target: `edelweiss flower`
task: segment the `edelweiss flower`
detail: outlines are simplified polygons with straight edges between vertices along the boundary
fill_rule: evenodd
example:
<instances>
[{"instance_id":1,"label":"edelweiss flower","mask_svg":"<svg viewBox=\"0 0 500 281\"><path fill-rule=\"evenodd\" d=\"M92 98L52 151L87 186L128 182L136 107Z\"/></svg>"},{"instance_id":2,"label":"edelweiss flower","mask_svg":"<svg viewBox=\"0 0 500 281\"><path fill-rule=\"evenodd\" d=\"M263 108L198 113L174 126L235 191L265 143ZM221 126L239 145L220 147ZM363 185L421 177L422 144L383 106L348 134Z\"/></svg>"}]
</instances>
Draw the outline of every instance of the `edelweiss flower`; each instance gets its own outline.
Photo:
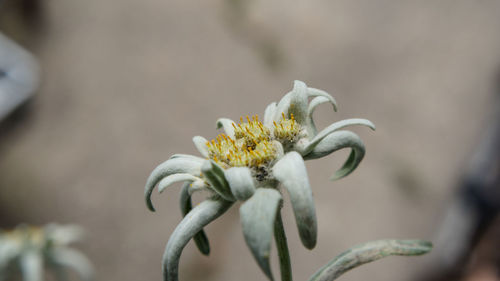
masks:
<instances>
[{"instance_id":1,"label":"edelweiss flower","mask_svg":"<svg viewBox=\"0 0 500 281\"><path fill-rule=\"evenodd\" d=\"M342 167L333 175L332 180L346 176L354 170L363 158L365 152L363 143L357 135L349 131L339 130L347 126L359 124L375 129L374 125L366 119L349 119L334 123L318 133L312 117L314 111L319 104L330 103L336 111L336 101L327 93L321 90L309 88L302 81L295 81L293 90L287 94L277 103L272 103L266 108L263 122L257 116L242 118L238 124L227 118L222 118L217 121L217 128L223 128L225 133L210 141L200 136L193 137L194 144L203 157L179 154L173 156L154 170L148 179L145 188L146 203L150 210L155 211L150 196L156 185L160 192L175 182L184 182L180 200L182 212L185 217L177 227L168 241L163 258L163 272L165 280L178 280L178 267L181 251L192 237L202 253L208 256L209 246L207 238L202 228L221 215L236 201L244 201L240 208L240 213L243 231L246 242L262 270L272 280L269 259L271 240L274 234L277 241L279 258L288 256L285 238L279 210L282 204L282 197L279 188L280 184L288 191L302 244L310 250L316 245L317 229L315 209L304 160L319 158L343 148L351 148L351 153ZM202 189L210 191L213 195L192 209L191 194ZM283 248L279 243L285 243Z\"/></svg>"},{"instance_id":2,"label":"edelweiss flower","mask_svg":"<svg viewBox=\"0 0 500 281\"><path fill-rule=\"evenodd\" d=\"M80 239L82 235L82 228L72 225L62 226L54 224L50 224L42 228L25 225L21 225L14 229L9 231L0 232L0 280L4 280L9 274L11 269L16 267L20 269L25 281L42 281L44 275L43 268L44 264L54 269L56 274L62 274L65 267L73 269L78 273L82 280L93 280L94 275L92 267L88 260L79 252L68 247L69 244Z\"/></svg>"}]
</instances>

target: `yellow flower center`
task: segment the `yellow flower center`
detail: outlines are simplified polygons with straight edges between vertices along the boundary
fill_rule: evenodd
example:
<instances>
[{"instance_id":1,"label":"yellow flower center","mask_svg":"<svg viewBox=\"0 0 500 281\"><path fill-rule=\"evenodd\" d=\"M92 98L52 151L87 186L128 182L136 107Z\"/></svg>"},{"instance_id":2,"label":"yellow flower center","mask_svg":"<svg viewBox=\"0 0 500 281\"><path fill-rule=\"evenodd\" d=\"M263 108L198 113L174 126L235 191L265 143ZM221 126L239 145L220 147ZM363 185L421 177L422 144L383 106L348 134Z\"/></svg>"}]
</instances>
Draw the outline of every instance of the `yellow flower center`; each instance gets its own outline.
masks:
<instances>
[{"instance_id":1,"label":"yellow flower center","mask_svg":"<svg viewBox=\"0 0 500 281\"><path fill-rule=\"evenodd\" d=\"M281 142L291 142L295 140L299 134L300 127L295 121L292 114L290 119L286 119L283 113L283 119L274 124L274 128L269 128L259 121L257 114L250 119L247 115L245 123L241 116L239 124L233 123L234 131L234 139L224 134L220 134L214 139L206 143L209 154L209 158L213 160L222 167L226 169L230 167L240 167L245 166L255 168L266 166L277 158L277 151L273 141L274 140Z\"/></svg>"},{"instance_id":2,"label":"yellow flower center","mask_svg":"<svg viewBox=\"0 0 500 281\"><path fill-rule=\"evenodd\" d=\"M295 142L298 138L300 133L300 126L295 120L293 114L291 114L290 119L286 118L284 113L282 113L282 119L278 123L273 121L274 127L273 135L275 139L279 141L284 145Z\"/></svg>"},{"instance_id":3,"label":"yellow flower center","mask_svg":"<svg viewBox=\"0 0 500 281\"><path fill-rule=\"evenodd\" d=\"M20 245L24 241L28 241L34 245L41 246L45 239L44 231L41 227L27 226L21 229L17 228L18 229L11 230L5 233L5 238L15 243L19 243Z\"/></svg>"}]
</instances>

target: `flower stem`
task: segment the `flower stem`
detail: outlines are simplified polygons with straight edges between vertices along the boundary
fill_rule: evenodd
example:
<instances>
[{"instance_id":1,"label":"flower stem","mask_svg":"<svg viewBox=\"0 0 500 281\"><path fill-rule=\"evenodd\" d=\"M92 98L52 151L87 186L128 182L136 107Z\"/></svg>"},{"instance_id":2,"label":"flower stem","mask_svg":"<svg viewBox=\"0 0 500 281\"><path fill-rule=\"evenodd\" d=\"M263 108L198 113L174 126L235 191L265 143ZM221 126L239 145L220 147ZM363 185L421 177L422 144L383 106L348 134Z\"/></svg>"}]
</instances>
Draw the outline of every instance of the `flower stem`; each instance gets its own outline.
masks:
<instances>
[{"instance_id":1,"label":"flower stem","mask_svg":"<svg viewBox=\"0 0 500 281\"><path fill-rule=\"evenodd\" d=\"M279 258L281 275L281 281L292 281L292 274L291 265L288 246L287 244L287 240L283 226L280 209L278 210L276 219L275 224L275 239L277 247L277 250Z\"/></svg>"}]
</instances>

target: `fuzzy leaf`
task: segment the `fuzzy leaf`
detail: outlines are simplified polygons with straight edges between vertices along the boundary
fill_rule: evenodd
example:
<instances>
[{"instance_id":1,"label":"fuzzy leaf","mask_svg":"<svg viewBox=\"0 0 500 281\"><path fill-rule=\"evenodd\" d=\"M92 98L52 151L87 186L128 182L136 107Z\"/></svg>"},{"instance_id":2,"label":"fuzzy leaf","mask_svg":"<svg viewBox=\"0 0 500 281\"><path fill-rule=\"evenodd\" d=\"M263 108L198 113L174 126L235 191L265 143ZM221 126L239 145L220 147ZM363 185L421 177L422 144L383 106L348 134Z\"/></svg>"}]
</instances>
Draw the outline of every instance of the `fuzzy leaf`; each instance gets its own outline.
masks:
<instances>
[{"instance_id":1,"label":"fuzzy leaf","mask_svg":"<svg viewBox=\"0 0 500 281\"><path fill-rule=\"evenodd\" d=\"M182 173L187 173L196 176L200 175L201 171L201 166L203 162L199 161L200 158L193 158L189 157L179 156L168 160L156 167L151 174L148 179L145 186L145 196L146 204L151 211L155 211L154 207L151 200L151 195L154 188L159 181L168 176L173 174Z\"/></svg>"},{"instance_id":2,"label":"fuzzy leaf","mask_svg":"<svg viewBox=\"0 0 500 281\"><path fill-rule=\"evenodd\" d=\"M210 188L210 186L202 179L198 179L190 184L189 187L188 191L191 196L194 192L201 190L206 190Z\"/></svg>"},{"instance_id":3,"label":"fuzzy leaf","mask_svg":"<svg viewBox=\"0 0 500 281\"><path fill-rule=\"evenodd\" d=\"M180 195L180 204L182 216L185 217L192 209L192 205L191 196L189 192L190 184L189 182L185 182L183 186ZM193 239L197 247L203 255L208 256L210 252L210 248L208 239L203 229L194 235Z\"/></svg>"},{"instance_id":4,"label":"fuzzy leaf","mask_svg":"<svg viewBox=\"0 0 500 281\"><path fill-rule=\"evenodd\" d=\"M299 124L304 125L306 121L308 110L308 101L307 86L304 82L296 80L294 84L290 101L290 105L287 111L288 112L284 112L289 118L292 113L295 119Z\"/></svg>"},{"instance_id":5,"label":"fuzzy leaf","mask_svg":"<svg viewBox=\"0 0 500 281\"><path fill-rule=\"evenodd\" d=\"M190 174L184 173L179 173L177 174L170 175L162 179L158 184L158 190L161 194L164 190L166 188L172 184L178 182L182 182L187 181L192 182L201 179Z\"/></svg>"},{"instance_id":6,"label":"fuzzy leaf","mask_svg":"<svg viewBox=\"0 0 500 281\"><path fill-rule=\"evenodd\" d=\"M203 164L201 168L202 173L210 185L211 188L219 195L226 200L231 201L236 201L232 193L224 174L224 171L218 164L211 160L206 160Z\"/></svg>"},{"instance_id":7,"label":"fuzzy leaf","mask_svg":"<svg viewBox=\"0 0 500 281\"><path fill-rule=\"evenodd\" d=\"M288 153L275 164L273 168L273 176L288 190L292 206L296 220L301 240L303 244L306 248L311 249L316 245L317 233L317 224L315 212L314 202L305 165L303 160L299 153L293 151Z\"/></svg>"},{"instance_id":8,"label":"fuzzy leaf","mask_svg":"<svg viewBox=\"0 0 500 281\"><path fill-rule=\"evenodd\" d=\"M44 273L42 256L37 251L33 250L29 250L23 253L20 258L20 263L21 271L23 275L23 281L42 281Z\"/></svg>"},{"instance_id":9,"label":"fuzzy leaf","mask_svg":"<svg viewBox=\"0 0 500 281\"><path fill-rule=\"evenodd\" d=\"M258 188L253 196L240 206L240 214L244 236L246 242L258 264L263 271L270 280L273 280L272 274L269 261L270 255L271 242L273 238L274 228L276 216L282 200L281 194L277 190L269 188Z\"/></svg>"},{"instance_id":10,"label":"fuzzy leaf","mask_svg":"<svg viewBox=\"0 0 500 281\"><path fill-rule=\"evenodd\" d=\"M348 119L336 122L327 127L318 133L310 142L306 143L304 147L299 147L298 149L302 155L306 155L313 150L316 145L323 139L330 134L347 126L356 125L363 125L375 130L375 125L371 121L364 119L354 118L356 119Z\"/></svg>"},{"instance_id":11,"label":"fuzzy leaf","mask_svg":"<svg viewBox=\"0 0 500 281\"><path fill-rule=\"evenodd\" d=\"M273 121L277 121L281 119L282 117L282 113L284 113L286 115L290 106L290 101L293 94L293 91L290 91L284 96L282 98L278 103L274 112L274 115L272 119Z\"/></svg>"},{"instance_id":12,"label":"fuzzy leaf","mask_svg":"<svg viewBox=\"0 0 500 281\"><path fill-rule=\"evenodd\" d=\"M271 127L273 123L275 114L276 113L277 103L275 102L273 102L266 107L264 115L264 119L263 121L265 126Z\"/></svg>"},{"instance_id":13,"label":"fuzzy leaf","mask_svg":"<svg viewBox=\"0 0 500 281\"><path fill-rule=\"evenodd\" d=\"M315 159L323 157L343 148L351 148L351 152L348 158L343 165L331 178L331 180L336 180L346 176L356 169L356 168L362 160L365 154L365 148L363 143L359 136L352 132L348 131L337 131L332 133L320 141L313 149L310 153L304 156L305 160Z\"/></svg>"},{"instance_id":14,"label":"fuzzy leaf","mask_svg":"<svg viewBox=\"0 0 500 281\"><path fill-rule=\"evenodd\" d=\"M0 233L0 275L2 271L2 270L8 266L8 264L20 254L22 250L22 246L20 244L16 243L12 243L11 239L2 237L3 233Z\"/></svg>"},{"instance_id":15,"label":"fuzzy leaf","mask_svg":"<svg viewBox=\"0 0 500 281\"><path fill-rule=\"evenodd\" d=\"M44 227L44 231L46 236L46 239L59 245L67 245L73 243L82 239L85 234L84 230L81 226L72 224L66 225L61 225L54 223L50 223Z\"/></svg>"},{"instance_id":16,"label":"fuzzy leaf","mask_svg":"<svg viewBox=\"0 0 500 281\"><path fill-rule=\"evenodd\" d=\"M307 87L305 83L301 81L295 80L293 89L282 98L278 104L274 114L273 120L276 121L280 120L282 114L285 114L287 118L290 118L290 113L294 114L295 119L299 124L304 125L306 120L308 104L308 98Z\"/></svg>"},{"instance_id":17,"label":"fuzzy leaf","mask_svg":"<svg viewBox=\"0 0 500 281\"><path fill-rule=\"evenodd\" d=\"M186 154L174 154L168 159L173 159L177 158L188 159L194 161L202 163L205 159L197 156Z\"/></svg>"},{"instance_id":18,"label":"fuzzy leaf","mask_svg":"<svg viewBox=\"0 0 500 281\"><path fill-rule=\"evenodd\" d=\"M209 154L208 153L208 149L206 143L209 141L203 137L199 136L196 136L192 138L195 146L202 156L208 158Z\"/></svg>"},{"instance_id":19,"label":"fuzzy leaf","mask_svg":"<svg viewBox=\"0 0 500 281\"><path fill-rule=\"evenodd\" d=\"M337 105L336 101L331 95L324 91L319 89L309 87L307 90L308 91L309 97L323 97L327 98L332 105L335 112L337 111Z\"/></svg>"},{"instance_id":20,"label":"fuzzy leaf","mask_svg":"<svg viewBox=\"0 0 500 281\"><path fill-rule=\"evenodd\" d=\"M163 273L164 281L178 281L178 271L180 256L184 248L191 238L202 230L203 227L223 214L233 203L219 198L217 199L207 199L199 204L188 213L176 228L170 238L166 246L163 257Z\"/></svg>"},{"instance_id":21,"label":"fuzzy leaf","mask_svg":"<svg viewBox=\"0 0 500 281\"><path fill-rule=\"evenodd\" d=\"M421 255L427 253L432 249L432 245L430 242L419 240L381 240L370 242L356 246L339 255L315 273L308 281L330 281L334 280L341 275L349 270L359 266L391 255L410 256Z\"/></svg>"},{"instance_id":22,"label":"fuzzy leaf","mask_svg":"<svg viewBox=\"0 0 500 281\"><path fill-rule=\"evenodd\" d=\"M308 108L306 128L310 136L315 136L317 133L317 129L314 122L313 116L314 110L315 112L316 107L324 103L331 103L331 100L326 97L322 96L318 96L318 97L313 98L311 102L309 104ZM335 110L335 106L334 104L334 108Z\"/></svg>"},{"instance_id":23,"label":"fuzzy leaf","mask_svg":"<svg viewBox=\"0 0 500 281\"><path fill-rule=\"evenodd\" d=\"M226 135L234 139L235 137L234 133L234 129L233 124L236 125L231 119L225 118L219 118L216 123L217 130L218 129L223 128L223 131L224 129Z\"/></svg>"},{"instance_id":24,"label":"fuzzy leaf","mask_svg":"<svg viewBox=\"0 0 500 281\"><path fill-rule=\"evenodd\" d=\"M225 171L225 176L230 188L232 193L236 199L243 201L249 199L253 195L255 191L255 187L252 175L249 168L245 167L233 167Z\"/></svg>"},{"instance_id":25,"label":"fuzzy leaf","mask_svg":"<svg viewBox=\"0 0 500 281\"><path fill-rule=\"evenodd\" d=\"M52 250L50 254L53 263L57 265L70 268L74 270L79 275L82 280L87 281L95 280L95 276L93 268L88 259L78 251L68 248L63 247L59 247Z\"/></svg>"}]
</instances>

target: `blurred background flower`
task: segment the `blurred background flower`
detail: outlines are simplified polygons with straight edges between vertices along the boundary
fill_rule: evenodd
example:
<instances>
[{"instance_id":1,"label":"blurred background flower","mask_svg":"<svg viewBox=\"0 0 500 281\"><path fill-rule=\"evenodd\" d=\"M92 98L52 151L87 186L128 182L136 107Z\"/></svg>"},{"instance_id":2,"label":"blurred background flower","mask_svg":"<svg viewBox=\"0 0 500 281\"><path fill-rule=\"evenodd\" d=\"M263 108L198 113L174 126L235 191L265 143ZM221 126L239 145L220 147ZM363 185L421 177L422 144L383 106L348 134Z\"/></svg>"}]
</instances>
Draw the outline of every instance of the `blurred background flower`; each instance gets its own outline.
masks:
<instances>
[{"instance_id":1,"label":"blurred background flower","mask_svg":"<svg viewBox=\"0 0 500 281\"><path fill-rule=\"evenodd\" d=\"M51 271L52 275L59 281L68 280L69 272L74 271L84 281L90 281L94 280L94 272L91 264L83 254L76 250L69 247L70 243L80 240L83 234L83 230L79 227L75 225L65 225L49 224L43 227L40 227L22 224L11 230L0 231L0 280L14 280L19 273L23 281L45 281L46 271Z\"/></svg>"},{"instance_id":2,"label":"blurred background flower","mask_svg":"<svg viewBox=\"0 0 500 281\"><path fill-rule=\"evenodd\" d=\"M362 116L377 124L377 132L353 128L365 142L367 153L362 163L351 176L331 184L327 177L346 160L348 151L307 164L318 215L318 244L312 253L301 247L290 206L285 204L283 217L288 237L296 280L304 280L337 253L361 242L383 238L421 238L433 241L444 212L487 125L489 112L493 110L500 59L500 38L498 34L500 3L496 1L306 1L300 2L228 1L70 1L2 0L0 4L0 30L38 58L42 71L41 85L33 101L2 123L0 129L0 227L12 227L21 222L41 224L51 221L78 223L90 232L81 247L95 265L101 280L157 280L162 277L159 268L163 249L157 242L165 241L181 219L176 191L167 192L156 201L157 214L153 215L143 206L142 196L144 179L155 166L174 153L197 153L190 140L196 133L213 139L219 132L209 126L223 113L232 120L261 110L288 90L293 79L301 79L320 89L327 89L337 100L340 111L334 114L328 106L319 107L315 114L319 129L333 121ZM185 280L232 280L237 275L242 280L265 280L256 270L251 254L246 250L236 207L207 228L213 249L209 258L199 255L193 243L188 243L179 266ZM346 274L341 280L410 280L409 275L420 275L441 245L436 243L431 255L410 259L387 259ZM467 275L478 273L494 281L493 255L486 251L480 264L470 264ZM498 235L489 227L487 249L498 249ZM272 260L273 271L277 270L278 261Z\"/></svg>"}]
</instances>

